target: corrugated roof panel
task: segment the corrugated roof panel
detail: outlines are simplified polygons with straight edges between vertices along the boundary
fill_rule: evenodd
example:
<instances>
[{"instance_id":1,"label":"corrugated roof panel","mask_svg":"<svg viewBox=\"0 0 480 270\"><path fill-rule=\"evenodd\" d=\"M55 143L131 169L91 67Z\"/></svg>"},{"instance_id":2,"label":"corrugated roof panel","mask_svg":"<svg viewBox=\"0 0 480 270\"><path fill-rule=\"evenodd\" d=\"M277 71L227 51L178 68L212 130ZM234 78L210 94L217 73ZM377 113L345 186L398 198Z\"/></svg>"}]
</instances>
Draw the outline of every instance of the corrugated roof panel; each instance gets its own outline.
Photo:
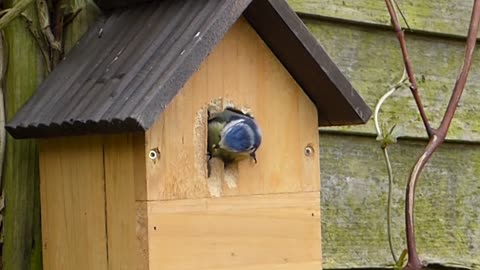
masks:
<instances>
[{"instance_id":1,"label":"corrugated roof panel","mask_svg":"<svg viewBox=\"0 0 480 270\"><path fill-rule=\"evenodd\" d=\"M137 7L115 11L107 18L103 19L89 31L41 85L37 92L18 113L7 127L17 137L61 135L145 130L151 125L230 27L239 17L251 1L195 0L167 0L143 4Z\"/></svg>"},{"instance_id":2,"label":"corrugated roof panel","mask_svg":"<svg viewBox=\"0 0 480 270\"><path fill-rule=\"evenodd\" d=\"M339 125L365 123L370 116L371 111L328 55L284 0L160 0L115 11L108 17L101 19L80 41L48 77L29 101L25 104L6 128L13 136L18 138L140 131L148 129L180 90L237 19L243 14L260 36L316 105L318 112L319 125ZM140 0L127 0L131 4Z\"/></svg>"}]
</instances>

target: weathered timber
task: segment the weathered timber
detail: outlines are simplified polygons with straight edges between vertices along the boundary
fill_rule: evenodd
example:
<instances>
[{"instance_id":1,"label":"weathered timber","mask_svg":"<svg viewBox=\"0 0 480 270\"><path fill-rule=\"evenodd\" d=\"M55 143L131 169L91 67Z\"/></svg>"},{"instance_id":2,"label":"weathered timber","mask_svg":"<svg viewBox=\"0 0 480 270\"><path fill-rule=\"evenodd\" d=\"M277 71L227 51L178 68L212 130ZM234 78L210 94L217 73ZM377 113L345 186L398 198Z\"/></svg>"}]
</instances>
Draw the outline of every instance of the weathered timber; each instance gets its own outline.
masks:
<instances>
[{"instance_id":1,"label":"weathered timber","mask_svg":"<svg viewBox=\"0 0 480 270\"><path fill-rule=\"evenodd\" d=\"M72 48L83 35L94 23L100 14L101 12L97 6L90 0L68 0L69 4L67 13L69 17L65 26L63 39L64 41L64 49L66 54Z\"/></svg>"},{"instance_id":2,"label":"weathered timber","mask_svg":"<svg viewBox=\"0 0 480 270\"><path fill-rule=\"evenodd\" d=\"M392 32L364 27L307 19L306 24L333 59L350 80L370 107L374 107L378 100L394 82L398 81L402 74L402 59L397 40ZM459 40L428 37L421 35L407 35L408 46L418 82L420 95L423 100L427 114L433 125L437 126L440 121L449 98L463 57L464 47L464 42ZM476 142L480 140L480 121L472 121L478 117L480 99L480 55L476 54L469 79L447 139L452 140L460 140ZM415 137L425 137L425 131L409 89L404 89L396 92L392 98L388 100L382 108L381 115L383 121L392 124L398 124L402 129L402 136ZM375 131L372 120L366 125L358 126L326 128L330 130L373 134Z\"/></svg>"},{"instance_id":3,"label":"weathered timber","mask_svg":"<svg viewBox=\"0 0 480 270\"><path fill-rule=\"evenodd\" d=\"M462 37L466 37L473 1L457 0L422 1L408 0L397 0L400 7L406 18L411 29L415 31L428 32L440 35L449 35ZM347 20L357 23L377 24L381 26L385 26L390 27L390 17L386 8L384 1L372 0L345 0L341 1L335 0L288 0L288 2L296 12L312 15ZM406 24L401 20L402 26Z\"/></svg>"},{"instance_id":4,"label":"weathered timber","mask_svg":"<svg viewBox=\"0 0 480 270\"><path fill-rule=\"evenodd\" d=\"M38 162L37 145L33 140L17 141L8 136L4 174L6 199L5 222L4 267L9 270L42 269L41 253L40 210L38 178ZM43 78L44 73L43 64L37 42L30 32L25 16L33 22L32 26L36 28L37 20L34 4L23 15L12 22L5 28L6 45L8 50L8 65L5 83L5 90L6 116L9 120L21 106L32 94ZM72 0L64 2L67 13L73 14L66 28L66 49L68 50L71 46L83 33L87 29L99 12L95 5L86 0ZM11 6L19 1L5 1L6 7Z\"/></svg>"},{"instance_id":5,"label":"weathered timber","mask_svg":"<svg viewBox=\"0 0 480 270\"><path fill-rule=\"evenodd\" d=\"M386 233L386 206L388 182L387 174L379 145L372 137L349 136L321 134L320 138L321 148L322 179L321 186L322 233L324 268L373 267L384 267L391 263ZM480 195L480 145L447 143L433 157L418 185L416 207L416 221L418 249L423 259L430 263L476 269L480 266L480 203L478 199ZM424 142L406 140L390 148L394 170L393 215L393 229L394 245L399 254L404 247L404 221L403 210L404 190L411 166L424 147Z\"/></svg>"},{"instance_id":6,"label":"weathered timber","mask_svg":"<svg viewBox=\"0 0 480 270\"><path fill-rule=\"evenodd\" d=\"M6 198L5 205L5 240L3 250L3 258L4 268L10 270L41 269L41 249L40 216L38 184L38 161L37 146L35 142L31 140L17 141L8 136L7 141L4 174L4 181ZM20 17L12 21L4 30L8 55L7 71L5 81L5 92L6 118L10 119L25 101L29 98L40 82L42 77L41 60L36 41L31 35L27 27L27 21ZM31 5L25 13L33 22L36 18L35 9ZM7 8L13 6L17 1L11 0L4 3Z\"/></svg>"}]
</instances>

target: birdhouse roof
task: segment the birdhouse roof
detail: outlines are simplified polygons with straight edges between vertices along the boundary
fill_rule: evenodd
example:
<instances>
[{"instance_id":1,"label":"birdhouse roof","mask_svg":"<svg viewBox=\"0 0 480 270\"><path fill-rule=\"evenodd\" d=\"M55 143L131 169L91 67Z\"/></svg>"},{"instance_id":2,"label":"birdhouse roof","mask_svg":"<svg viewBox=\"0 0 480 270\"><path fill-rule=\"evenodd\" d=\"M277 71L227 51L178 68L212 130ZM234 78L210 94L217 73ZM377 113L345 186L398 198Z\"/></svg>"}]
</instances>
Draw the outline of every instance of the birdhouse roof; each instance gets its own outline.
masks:
<instances>
[{"instance_id":1,"label":"birdhouse roof","mask_svg":"<svg viewBox=\"0 0 480 270\"><path fill-rule=\"evenodd\" d=\"M243 15L318 108L318 126L357 124L365 123L372 113L362 99L296 14L284 0L238 0L234 1L214 0L165 0L139 4L142 0L124 0L120 1L98 0L98 4L105 9L112 8L107 16L102 17L81 39L65 58L51 73L6 127L10 134L17 138L25 138L104 133L144 131L152 125L238 18ZM119 4L127 7L118 8Z\"/></svg>"}]
</instances>

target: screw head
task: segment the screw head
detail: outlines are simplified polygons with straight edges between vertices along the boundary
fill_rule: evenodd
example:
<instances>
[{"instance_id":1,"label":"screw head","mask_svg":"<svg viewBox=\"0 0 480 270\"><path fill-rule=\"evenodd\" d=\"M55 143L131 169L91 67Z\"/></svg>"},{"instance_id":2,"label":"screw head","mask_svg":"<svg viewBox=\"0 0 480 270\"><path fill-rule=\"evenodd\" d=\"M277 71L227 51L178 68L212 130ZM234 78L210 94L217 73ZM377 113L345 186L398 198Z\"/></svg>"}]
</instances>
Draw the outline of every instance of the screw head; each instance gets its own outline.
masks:
<instances>
[{"instance_id":1,"label":"screw head","mask_svg":"<svg viewBox=\"0 0 480 270\"><path fill-rule=\"evenodd\" d=\"M305 157L306 156L308 157L313 155L314 154L314 150L312 146L308 145L307 145L304 150Z\"/></svg>"},{"instance_id":2,"label":"screw head","mask_svg":"<svg viewBox=\"0 0 480 270\"><path fill-rule=\"evenodd\" d=\"M158 148L153 148L155 149L152 149L149 151L148 156L151 160L155 160L159 158L159 156L160 152L159 152Z\"/></svg>"}]
</instances>

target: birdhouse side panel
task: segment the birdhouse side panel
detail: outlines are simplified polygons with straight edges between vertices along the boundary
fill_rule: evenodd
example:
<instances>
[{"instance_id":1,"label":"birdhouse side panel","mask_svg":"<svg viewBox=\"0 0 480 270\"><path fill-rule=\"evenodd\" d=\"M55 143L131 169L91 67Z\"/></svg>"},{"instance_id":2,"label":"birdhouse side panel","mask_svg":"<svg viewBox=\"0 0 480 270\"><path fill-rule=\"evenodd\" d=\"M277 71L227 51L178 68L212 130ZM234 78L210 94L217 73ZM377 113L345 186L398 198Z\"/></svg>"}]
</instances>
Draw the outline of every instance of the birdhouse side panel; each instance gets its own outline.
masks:
<instances>
[{"instance_id":1,"label":"birdhouse side panel","mask_svg":"<svg viewBox=\"0 0 480 270\"><path fill-rule=\"evenodd\" d=\"M58 270L65 269L77 270L88 269L107 270L107 246L105 196L105 187L103 161L103 151L101 137L86 137L81 139L74 139L68 138L40 140L40 178L43 261L44 269Z\"/></svg>"},{"instance_id":2,"label":"birdhouse side panel","mask_svg":"<svg viewBox=\"0 0 480 270\"><path fill-rule=\"evenodd\" d=\"M154 160L146 156L148 190L144 199L150 200L193 199L215 197L260 194L273 194L320 191L320 183L318 149L317 112L315 106L285 68L244 18L240 18L168 106L153 126L146 134L146 152L158 151L158 155ZM207 163L207 127L208 111L218 111L230 106L248 112L254 116L262 131L262 143L256 154L259 163L254 163L252 159L242 160L228 170L223 170L221 165L215 167L215 158L209 175Z\"/></svg>"},{"instance_id":3,"label":"birdhouse side panel","mask_svg":"<svg viewBox=\"0 0 480 270\"><path fill-rule=\"evenodd\" d=\"M145 191L145 166L143 157L144 153L144 134L126 134L124 135L71 137L40 140L40 164L43 250L44 268L52 270L75 269L125 270L129 269L148 270L148 245L146 203L141 201L136 201L136 196L141 196Z\"/></svg>"}]
</instances>

